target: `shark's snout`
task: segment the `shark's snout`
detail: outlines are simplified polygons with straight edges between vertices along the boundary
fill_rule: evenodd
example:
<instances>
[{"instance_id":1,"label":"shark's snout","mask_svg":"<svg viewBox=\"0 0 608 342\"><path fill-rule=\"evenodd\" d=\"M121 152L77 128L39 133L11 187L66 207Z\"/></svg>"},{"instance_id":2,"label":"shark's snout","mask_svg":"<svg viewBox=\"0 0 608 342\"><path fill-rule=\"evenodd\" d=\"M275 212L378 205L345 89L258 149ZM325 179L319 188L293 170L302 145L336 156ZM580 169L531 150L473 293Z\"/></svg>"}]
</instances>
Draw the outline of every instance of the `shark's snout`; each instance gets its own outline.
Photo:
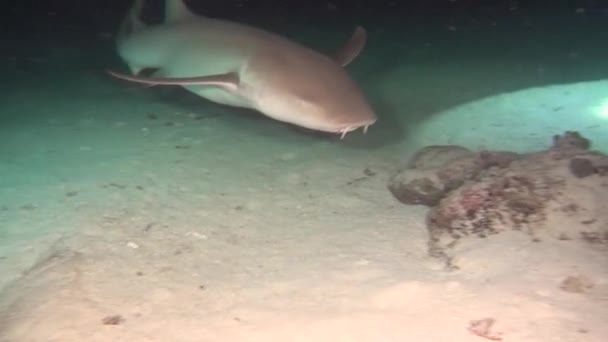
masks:
<instances>
[{"instance_id":1,"label":"shark's snout","mask_svg":"<svg viewBox=\"0 0 608 342\"><path fill-rule=\"evenodd\" d=\"M347 93L349 95L344 102L338 101L339 102L334 101L331 106L334 109L326 112L324 116L325 122L330 132L339 133L343 137L348 133L362 128L365 134L369 128L377 121L377 116L362 96L356 96L360 94L357 92Z\"/></svg>"}]
</instances>

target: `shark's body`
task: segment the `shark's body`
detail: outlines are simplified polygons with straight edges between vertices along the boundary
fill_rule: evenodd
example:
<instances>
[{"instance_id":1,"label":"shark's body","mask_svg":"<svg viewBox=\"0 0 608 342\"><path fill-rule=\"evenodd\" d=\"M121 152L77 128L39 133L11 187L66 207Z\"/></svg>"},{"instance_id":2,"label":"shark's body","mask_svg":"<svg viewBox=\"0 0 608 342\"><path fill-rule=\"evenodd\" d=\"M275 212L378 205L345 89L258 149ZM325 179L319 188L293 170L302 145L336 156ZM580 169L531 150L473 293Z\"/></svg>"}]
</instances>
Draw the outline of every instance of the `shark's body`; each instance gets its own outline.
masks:
<instances>
[{"instance_id":1,"label":"shark's body","mask_svg":"<svg viewBox=\"0 0 608 342\"><path fill-rule=\"evenodd\" d=\"M366 129L376 121L376 117L360 89L342 68L356 57L365 43L365 31L359 27L349 42L332 58L272 33L241 24L199 16L191 12L181 0L166 0L165 21L160 25L147 27L138 19L143 0L137 0L124 21L117 39L117 51L129 67L133 75L110 72L116 77L139 83L180 85L200 96L218 103L254 109L274 119L315 130L345 134L360 127ZM141 70L150 68L157 70L153 76L145 77L137 75Z\"/></svg>"}]
</instances>

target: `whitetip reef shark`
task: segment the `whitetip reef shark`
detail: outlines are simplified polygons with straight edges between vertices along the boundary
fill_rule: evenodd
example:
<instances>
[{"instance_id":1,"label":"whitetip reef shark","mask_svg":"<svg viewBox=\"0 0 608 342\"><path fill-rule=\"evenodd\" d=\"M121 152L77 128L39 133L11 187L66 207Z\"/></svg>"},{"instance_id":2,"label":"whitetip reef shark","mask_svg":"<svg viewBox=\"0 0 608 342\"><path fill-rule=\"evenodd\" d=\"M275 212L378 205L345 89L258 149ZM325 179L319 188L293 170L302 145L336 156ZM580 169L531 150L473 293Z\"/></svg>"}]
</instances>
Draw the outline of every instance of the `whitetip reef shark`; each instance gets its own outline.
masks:
<instances>
[{"instance_id":1,"label":"whitetip reef shark","mask_svg":"<svg viewBox=\"0 0 608 342\"><path fill-rule=\"evenodd\" d=\"M201 16L192 12L182 0L165 0L165 17L162 24L147 26L140 18L144 0L136 0L123 21L116 38L116 47L119 55L128 66L131 74L108 71L112 76L125 80L150 85L179 85L199 96L221 104L254 109L273 119L313 130L340 134L341 139L348 133L362 127L364 132L378 120L362 91L343 68L356 58L366 43L366 31L361 27L357 27L349 41L331 57L270 32L238 23ZM156 69L151 76L143 76L139 73L145 69Z\"/></svg>"}]
</instances>

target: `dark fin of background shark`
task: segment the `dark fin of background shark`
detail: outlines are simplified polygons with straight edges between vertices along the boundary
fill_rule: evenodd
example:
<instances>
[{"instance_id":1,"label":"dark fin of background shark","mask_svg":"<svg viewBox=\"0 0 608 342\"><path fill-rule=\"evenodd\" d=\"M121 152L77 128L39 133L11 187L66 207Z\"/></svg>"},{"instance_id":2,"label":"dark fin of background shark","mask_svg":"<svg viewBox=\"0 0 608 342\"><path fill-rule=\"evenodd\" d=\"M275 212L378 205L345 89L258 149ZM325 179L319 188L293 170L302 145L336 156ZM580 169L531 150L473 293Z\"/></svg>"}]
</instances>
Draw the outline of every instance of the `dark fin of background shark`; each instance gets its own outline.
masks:
<instances>
[{"instance_id":1,"label":"dark fin of background shark","mask_svg":"<svg viewBox=\"0 0 608 342\"><path fill-rule=\"evenodd\" d=\"M350 39L335 53L333 58L336 62L344 67L351 63L360 53L363 49L366 43L367 39L367 35L366 31L362 26L357 26Z\"/></svg>"}]
</instances>

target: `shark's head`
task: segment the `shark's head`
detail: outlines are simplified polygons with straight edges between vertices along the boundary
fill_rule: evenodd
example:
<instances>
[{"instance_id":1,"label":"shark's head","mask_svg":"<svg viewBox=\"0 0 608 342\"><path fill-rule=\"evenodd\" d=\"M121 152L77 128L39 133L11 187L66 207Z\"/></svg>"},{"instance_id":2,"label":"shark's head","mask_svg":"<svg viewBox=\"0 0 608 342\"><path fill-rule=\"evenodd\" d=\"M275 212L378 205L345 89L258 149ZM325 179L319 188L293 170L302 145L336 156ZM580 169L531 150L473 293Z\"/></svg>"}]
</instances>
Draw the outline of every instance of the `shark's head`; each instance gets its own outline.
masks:
<instances>
[{"instance_id":1,"label":"shark's head","mask_svg":"<svg viewBox=\"0 0 608 342\"><path fill-rule=\"evenodd\" d=\"M272 118L314 130L341 134L342 136L361 127L365 130L377 121L376 116L368 104L364 101L362 96L354 96L354 94L346 94L330 89L325 89L321 87L312 94L308 93L298 93L291 89L283 89L279 92L273 91L273 96L259 96L256 102L259 110Z\"/></svg>"},{"instance_id":2,"label":"shark's head","mask_svg":"<svg viewBox=\"0 0 608 342\"><path fill-rule=\"evenodd\" d=\"M246 87L248 79L255 81L256 87L253 98L258 110L275 119L314 130L341 134L342 138L347 133L361 128L365 131L377 121L376 115L367 101L362 91L341 66L337 65L334 61L319 54L314 53L301 60L295 59L278 61L267 58L263 63L273 62L269 69L257 64L253 72L244 72L242 81ZM264 71L263 75L257 74Z\"/></svg>"}]
</instances>

